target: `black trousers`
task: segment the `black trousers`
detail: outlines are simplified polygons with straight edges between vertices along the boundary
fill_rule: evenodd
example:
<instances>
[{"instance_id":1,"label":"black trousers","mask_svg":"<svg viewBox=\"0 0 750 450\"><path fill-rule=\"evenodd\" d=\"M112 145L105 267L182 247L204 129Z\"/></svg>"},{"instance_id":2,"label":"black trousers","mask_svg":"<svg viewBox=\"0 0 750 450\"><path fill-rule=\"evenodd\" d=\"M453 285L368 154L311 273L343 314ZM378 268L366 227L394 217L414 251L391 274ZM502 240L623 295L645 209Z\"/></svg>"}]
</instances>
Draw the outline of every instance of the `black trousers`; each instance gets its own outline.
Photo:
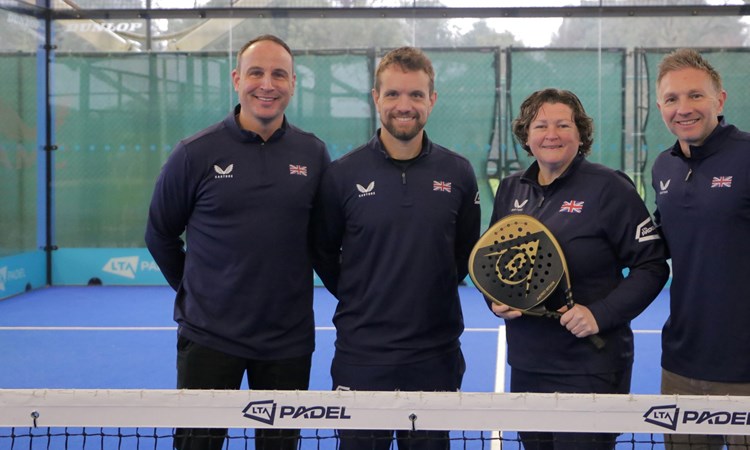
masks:
<instances>
[{"instance_id":1,"label":"black trousers","mask_svg":"<svg viewBox=\"0 0 750 450\"><path fill-rule=\"evenodd\" d=\"M333 389L377 391L456 391L460 389L465 369L465 363L461 350L457 349L446 354L426 360L408 364L388 365L359 365L343 363L335 356L331 368ZM394 430L338 430L340 441L339 450L385 450L391 448ZM449 431L395 431L396 439L399 450L446 450L450 448Z\"/></svg>"},{"instance_id":2,"label":"black trousers","mask_svg":"<svg viewBox=\"0 0 750 450\"><path fill-rule=\"evenodd\" d=\"M214 389L218 390L239 389L246 373L249 389L268 390L308 390L311 365L311 355L283 360L252 360L231 355L202 346L182 336L178 336L177 349L177 389ZM173 447L178 450L220 450L227 434L227 429L176 429ZM292 450L297 448L300 430L256 429L255 436L255 449L260 450Z\"/></svg>"},{"instance_id":3,"label":"black trousers","mask_svg":"<svg viewBox=\"0 0 750 450\"><path fill-rule=\"evenodd\" d=\"M627 394L630 390L632 367L615 373L575 375L553 374L529 372L511 368L511 392L560 393L588 393L611 394ZM608 450L614 448L618 434L612 433L597 433L519 432L525 450Z\"/></svg>"}]
</instances>

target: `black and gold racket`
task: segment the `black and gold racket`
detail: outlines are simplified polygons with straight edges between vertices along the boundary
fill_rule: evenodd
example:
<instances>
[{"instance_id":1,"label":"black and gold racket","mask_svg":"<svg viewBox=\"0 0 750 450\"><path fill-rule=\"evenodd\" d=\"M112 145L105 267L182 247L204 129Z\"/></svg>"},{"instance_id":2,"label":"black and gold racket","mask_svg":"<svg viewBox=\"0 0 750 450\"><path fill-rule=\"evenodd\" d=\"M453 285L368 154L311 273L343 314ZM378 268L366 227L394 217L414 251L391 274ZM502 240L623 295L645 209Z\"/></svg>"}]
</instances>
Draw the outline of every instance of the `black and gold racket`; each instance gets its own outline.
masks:
<instances>
[{"instance_id":1,"label":"black and gold racket","mask_svg":"<svg viewBox=\"0 0 750 450\"><path fill-rule=\"evenodd\" d=\"M469 261L469 273L474 283L485 296L494 302L506 305L520 311L524 314L559 319L562 314L555 310L546 309L544 301L562 284L566 304L570 310L574 303L566 261L562 250L551 231L535 218L527 215L513 214L503 218L491 226L480 238L473 248ZM588 337L597 348L604 347L604 341L600 336L592 335Z\"/></svg>"}]
</instances>

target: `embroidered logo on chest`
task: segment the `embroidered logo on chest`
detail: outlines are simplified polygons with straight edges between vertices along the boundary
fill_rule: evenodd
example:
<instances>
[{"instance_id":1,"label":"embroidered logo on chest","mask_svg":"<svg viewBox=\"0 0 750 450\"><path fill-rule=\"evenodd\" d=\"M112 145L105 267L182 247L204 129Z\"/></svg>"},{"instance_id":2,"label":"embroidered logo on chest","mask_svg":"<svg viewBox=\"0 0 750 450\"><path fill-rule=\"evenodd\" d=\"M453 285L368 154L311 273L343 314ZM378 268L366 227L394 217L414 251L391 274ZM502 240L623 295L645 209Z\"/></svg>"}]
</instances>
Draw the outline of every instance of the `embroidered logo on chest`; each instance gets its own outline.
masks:
<instances>
[{"instance_id":1,"label":"embroidered logo on chest","mask_svg":"<svg viewBox=\"0 0 750 450\"><path fill-rule=\"evenodd\" d=\"M375 185L374 181L372 181L366 186L368 187L365 187L359 184L356 184L356 189L361 193L357 196L360 198L367 196L371 196L376 194L375 193L374 189Z\"/></svg>"},{"instance_id":2,"label":"embroidered logo on chest","mask_svg":"<svg viewBox=\"0 0 750 450\"><path fill-rule=\"evenodd\" d=\"M451 182L439 181L433 181L433 191L448 192L449 194L452 190L452 184Z\"/></svg>"},{"instance_id":3,"label":"embroidered logo on chest","mask_svg":"<svg viewBox=\"0 0 750 450\"><path fill-rule=\"evenodd\" d=\"M220 166L216 165L212 166L216 174L214 178L218 179L227 178L233 178L232 172L233 170L233 164L229 164L226 168L222 169Z\"/></svg>"},{"instance_id":4,"label":"embroidered logo on chest","mask_svg":"<svg viewBox=\"0 0 750 450\"><path fill-rule=\"evenodd\" d=\"M307 166L289 164L289 173L292 175L305 176L305 178L308 174L307 170Z\"/></svg>"},{"instance_id":5,"label":"embroidered logo on chest","mask_svg":"<svg viewBox=\"0 0 750 450\"><path fill-rule=\"evenodd\" d=\"M711 188L731 188L732 184L732 176L720 176L718 177L713 177L711 183Z\"/></svg>"},{"instance_id":6,"label":"embroidered logo on chest","mask_svg":"<svg viewBox=\"0 0 750 450\"><path fill-rule=\"evenodd\" d=\"M584 205L584 201L578 201L573 200L569 201L564 201L559 212L572 213L581 213Z\"/></svg>"}]
</instances>

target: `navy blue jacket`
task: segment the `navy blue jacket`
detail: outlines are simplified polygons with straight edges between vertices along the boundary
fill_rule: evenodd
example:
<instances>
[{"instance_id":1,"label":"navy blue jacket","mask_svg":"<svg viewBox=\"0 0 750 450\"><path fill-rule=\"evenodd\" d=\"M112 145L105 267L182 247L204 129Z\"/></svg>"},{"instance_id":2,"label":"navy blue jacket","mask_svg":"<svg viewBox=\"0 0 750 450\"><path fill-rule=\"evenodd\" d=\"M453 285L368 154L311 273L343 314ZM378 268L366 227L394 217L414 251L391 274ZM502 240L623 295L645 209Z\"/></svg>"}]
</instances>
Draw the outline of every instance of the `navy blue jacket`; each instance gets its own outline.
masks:
<instances>
[{"instance_id":1,"label":"navy blue jacket","mask_svg":"<svg viewBox=\"0 0 750 450\"><path fill-rule=\"evenodd\" d=\"M647 209L631 181L625 174L587 160L579 154L565 172L548 186L541 186L537 181L539 167L536 161L524 172L519 172L503 179L496 194L492 223L509 214L528 214L540 220L554 235L562 248L570 274L574 302L587 306L593 314L600 329L600 336L606 340L606 346L599 351L586 339L577 338L556 320L528 316L506 321L509 364L515 368L536 373L579 374L610 373L629 369L633 362L634 350L630 321L643 311L661 291L669 275L665 247L654 226ZM559 288L548 301L556 309L565 304L562 292ZM628 275L624 278L623 270L628 268Z\"/></svg>"},{"instance_id":2,"label":"navy blue jacket","mask_svg":"<svg viewBox=\"0 0 750 450\"><path fill-rule=\"evenodd\" d=\"M670 315L662 332L662 368L686 377L719 382L750 382L750 297L747 286L750 275L750 134L725 123L720 116L720 124L700 147L690 147L691 158L684 158L678 143L658 156L652 168L652 182L656 195L656 220L660 226L671 255L673 275L670 291Z\"/></svg>"},{"instance_id":3,"label":"navy blue jacket","mask_svg":"<svg viewBox=\"0 0 750 450\"><path fill-rule=\"evenodd\" d=\"M266 142L254 133L242 130L235 120L239 105L224 120L178 143L158 176L149 212L146 239L147 246L171 286L177 291L174 314L180 334L202 345L242 357L269 360L310 355L314 349L313 274L308 251L308 227L311 210L320 179L330 160L324 143L313 135L302 131L284 121L284 125ZM186 249L181 236L186 231Z\"/></svg>"},{"instance_id":4,"label":"navy blue jacket","mask_svg":"<svg viewBox=\"0 0 750 450\"><path fill-rule=\"evenodd\" d=\"M334 161L325 174L321 185L320 214L315 221L317 254L315 269L326 286L339 300L333 320L337 330L336 358L351 364L399 364L428 359L459 347L459 337L463 330L463 319L457 285L468 273L468 257L479 235L480 211L476 178L468 160L428 140L425 134L421 155L404 170L392 161L376 135L365 145Z\"/></svg>"}]
</instances>

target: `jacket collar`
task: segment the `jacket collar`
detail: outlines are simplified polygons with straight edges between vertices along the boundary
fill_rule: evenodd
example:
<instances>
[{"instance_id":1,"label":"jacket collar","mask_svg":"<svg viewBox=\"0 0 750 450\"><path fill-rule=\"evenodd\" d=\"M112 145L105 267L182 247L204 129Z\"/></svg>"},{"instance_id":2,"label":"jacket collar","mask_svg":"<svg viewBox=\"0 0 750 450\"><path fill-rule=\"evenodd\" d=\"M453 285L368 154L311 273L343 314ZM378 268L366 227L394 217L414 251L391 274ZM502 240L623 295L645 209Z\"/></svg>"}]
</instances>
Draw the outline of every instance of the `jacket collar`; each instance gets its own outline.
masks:
<instances>
[{"instance_id":1,"label":"jacket collar","mask_svg":"<svg viewBox=\"0 0 750 450\"><path fill-rule=\"evenodd\" d=\"M378 128L377 132L370 141L370 145L375 148L383 154L384 158L388 159L392 159L384 147L380 138L381 128ZM421 150L419 154L415 159L421 158L431 153L432 149L432 143L427 136L426 131L423 131L422 146Z\"/></svg>"},{"instance_id":2,"label":"jacket collar","mask_svg":"<svg viewBox=\"0 0 750 450\"><path fill-rule=\"evenodd\" d=\"M239 124L237 117L240 113L241 105L237 103L232 112L223 120L224 124L232 133L236 138L242 142L264 142L260 135L252 131L242 129ZM273 142L279 140L286 132L288 128L288 124L286 116L284 116L282 124L271 136L266 142Z\"/></svg>"},{"instance_id":3,"label":"jacket collar","mask_svg":"<svg viewBox=\"0 0 750 450\"><path fill-rule=\"evenodd\" d=\"M553 181L549 186L553 186L558 184L571 177L586 158L580 151L574 158L571 163L562 174ZM539 186L538 180L539 168L539 163L535 160L523 174L521 178L523 182L534 184Z\"/></svg>"},{"instance_id":4,"label":"jacket collar","mask_svg":"<svg viewBox=\"0 0 750 450\"><path fill-rule=\"evenodd\" d=\"M731 131L732 127L726 124L724 116L718 116L719 122L715 129L711 132L701 146L690 146L690 159L704 159L719 151L721 146L716 144L719 142ZM678 141L670 148L670 153L674 156L685 158L680 146L679 141Z\"/></svg>"}]
</instances>

